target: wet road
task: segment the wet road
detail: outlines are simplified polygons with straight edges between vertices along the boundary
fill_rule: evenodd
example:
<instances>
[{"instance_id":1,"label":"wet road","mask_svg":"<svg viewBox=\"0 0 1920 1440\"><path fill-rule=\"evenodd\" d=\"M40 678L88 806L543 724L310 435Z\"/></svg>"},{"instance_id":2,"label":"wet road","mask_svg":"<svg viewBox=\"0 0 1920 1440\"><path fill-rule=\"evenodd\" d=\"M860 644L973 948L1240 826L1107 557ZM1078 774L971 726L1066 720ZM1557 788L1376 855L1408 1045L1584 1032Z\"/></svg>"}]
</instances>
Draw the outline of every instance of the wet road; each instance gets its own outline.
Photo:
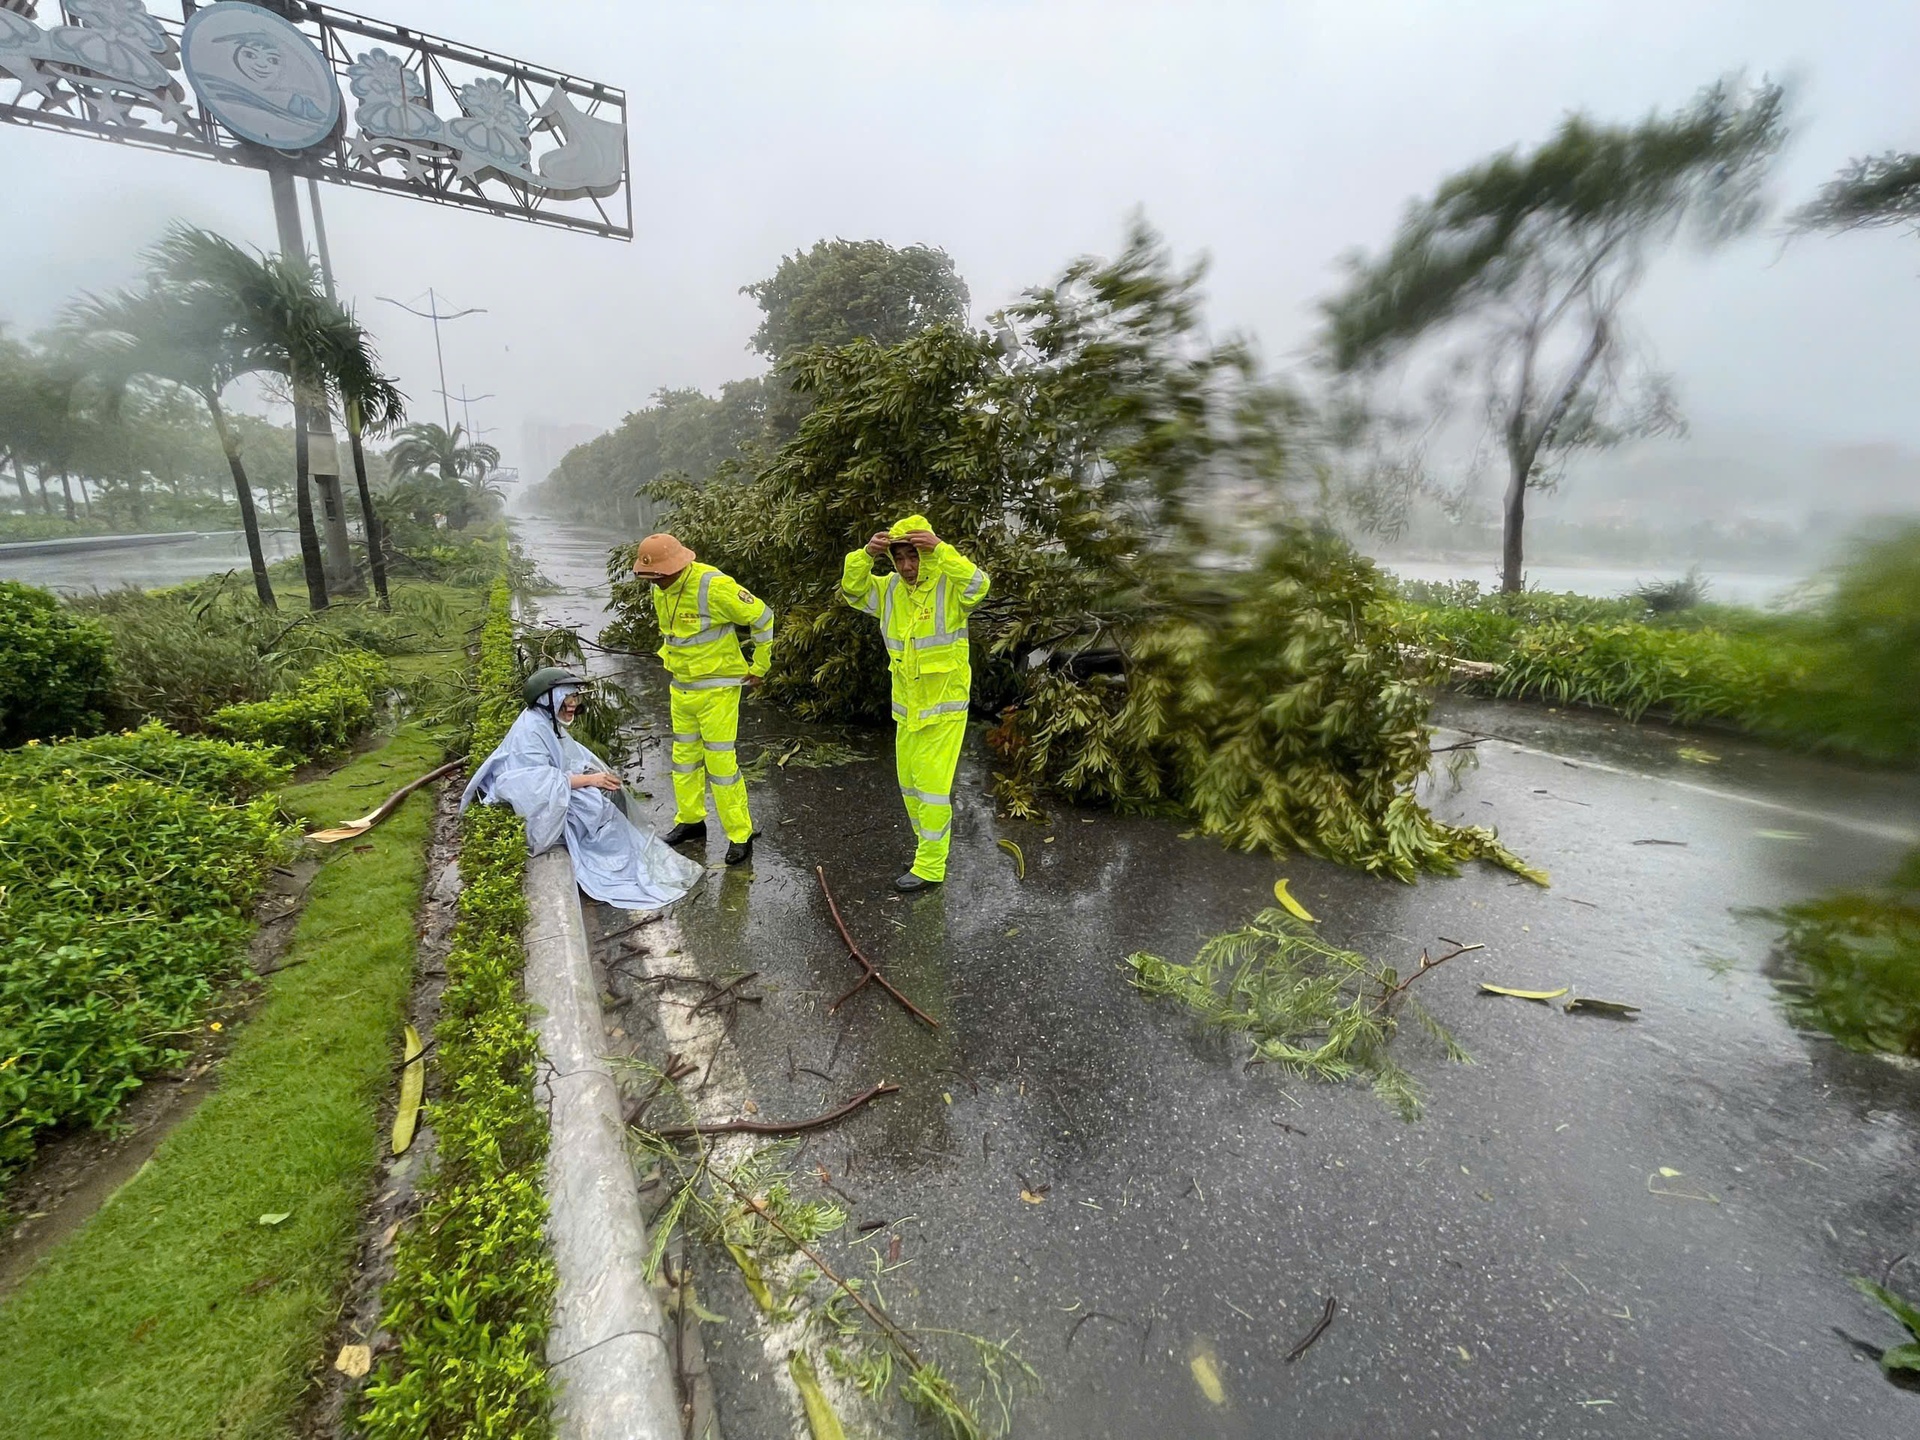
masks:
<instances>
[{"instance_id":1,"label":"wet road","mask_svg":"<svg viewBox=\"0 0 1920 1440\"><path fill-rule=\"evenodd\" d=\"M0 579L15 580L47 588L64 595L83 594L129 585L155 589L230 571L246 576L249 563L244 535L236 532L147 547L0 557ZM263 532L263 550L270 563L298 553L297 535L292 530L270 529Z\"/></svg>"},{"instance_id":2,"label":"wet road","mask_svg":"<svg viewBox=\"0 0 1920 1440\"><path fill-rule=\"evenodd\" d=\"M909 1262L889 1288L896 1310L915 1323L1016 1339L1043 1382L1017 1409L1014 1434L1054 1437L1379 1436L1893 1437L1920 1434L1920 1396L1894 1389L1835 1330L1883 1345L1901 1337L1845 1283L1920 1245L1920 1072L1841 1050L1786 1025L1766 973L1776 928L1755 910L1886 873L1920 825L1916 786L1725 741L1508 707L1449 702L1437 719L1485 735L1475 767L1429 797L1445 818L1488 824L1556 881L1545 891L1485 867L1407 887L1316 862L1230 854L1167 823L1057 810L1045 826L996 821L977 747L961 767L951 883L927 898L898 900L885 887L909 854L884 735L865 737L866 762L783 774L751 791L761 838L751 872L716 875L679 914L686 946L709 974L758 969L766 1001L743 1009L732 1043L762 1115L812 1115L886 1077L903 1092L805 1145L797 1166L824 1165ZM1318 1086L1239 1066L1245 1051L1126 986L1121 959L1142 948L1180 959L1263 904L1283 874L1332 938L1404 964L1444 936L1487 946L1422 981L1423 998L1478 1061L1456 1066L1411 1028L1395 1044L1427 1092L1427 1117L1407 1126L1361 1088ZM751 1305L717 1275L706 1296L734 1322L706 1329L729 1440L792 1435L792 1415L750 1330ZM856 978L814 885L824 863L857 939L943 1027L931 1033L869 989L830 1019L824 1007ZM1627 1001L1645 1007L1635 1024L1477 994L1480 980ZM563 583L598 581L599 538L530 526L536 558ZM668 820L663 745L651 742L643 767L658 821ZM1283 1359L1334 1295L1340 1310L1326 1335L1296 1364ZM783 715L750 705L743 740L800 733ZM584 590L543 602L550 613L593 622L599 601ZM1216 1406L1194 1378L1198 1357L1216 1367L1226 1394ZM1030 861L1024 883L993 840L1016 838Z\"/></svg>"}]
</instances>

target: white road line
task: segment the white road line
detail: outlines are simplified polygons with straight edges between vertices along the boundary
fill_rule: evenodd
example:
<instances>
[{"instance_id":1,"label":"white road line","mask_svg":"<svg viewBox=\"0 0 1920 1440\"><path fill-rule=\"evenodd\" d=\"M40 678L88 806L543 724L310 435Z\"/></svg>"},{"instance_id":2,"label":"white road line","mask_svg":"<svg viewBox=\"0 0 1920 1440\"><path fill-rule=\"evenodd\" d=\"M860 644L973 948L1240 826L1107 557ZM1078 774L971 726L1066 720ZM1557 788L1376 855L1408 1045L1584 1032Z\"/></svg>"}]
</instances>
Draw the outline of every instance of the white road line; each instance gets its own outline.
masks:
<instances>
[{"instance_id":1,"label":"white road line","mask_svg":"<svg viewBox=\"0 0 1920 1440\"><path fill-rule=\"evenodd\" d=\"M717 1121L742 1116L751 1088L723 1016L716 1008L696 1015L688 1004L670 998L664 985L656 992L656 1015L668 1048L699 1068L695 1075L706 1075L708 1084L694 1091L699 1079L689 1076L691 1120ZM801 1395L789 1372L786 1357L806 1340L808 1308L800 1305L784 1320L773 1319L749 1302L747 1323L757 1330L762 1347L763 1371L787 1402L792 1440L806 1440L810 1433ZM676 919L671 914L641 932L641 975L709 978L688 952ZM819 1380L841 1417L860 1415L858 1393L825 1367L820 1367ZM715 1137L708 1143L722 1166L734 1166L762 1143L750 1135L734 1134ZM766 1280L778 1293L791 1284L807 1262L797 1254L767 1269Z\"/></svg>"},{"instance_id":2,"label":"white road line","mask_svg":"<svg viewBox=\"0 0 1920 1440\"><path fill-rule=\"evenodd\" d=\"M1629 769L1598 761L1570 757L1493 735L1444 726L1436 728L1465 737L1492 741L1518 753L1552 759L1569 766L1659 784L1712 799L1763 809L1802 820L1866 835L1904 846L1920 844L1920 828L1880 823L1826 811L1815 810L1765 798Z\"/></svg>"}]
</instances>

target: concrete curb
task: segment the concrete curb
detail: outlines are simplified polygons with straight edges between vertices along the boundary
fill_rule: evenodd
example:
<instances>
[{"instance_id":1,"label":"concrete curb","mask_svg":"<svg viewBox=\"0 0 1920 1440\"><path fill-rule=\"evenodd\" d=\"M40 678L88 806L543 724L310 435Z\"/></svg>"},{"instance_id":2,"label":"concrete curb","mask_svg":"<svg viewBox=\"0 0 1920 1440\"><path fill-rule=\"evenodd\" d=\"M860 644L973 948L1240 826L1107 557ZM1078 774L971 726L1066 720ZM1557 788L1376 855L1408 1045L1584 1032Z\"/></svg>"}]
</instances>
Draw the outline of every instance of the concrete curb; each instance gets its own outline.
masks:
<instances>
[{"instance_id":1,"label":"concrete curb","mask_svg":"<svg viewBox=\"0 0 1920 1440\"><path fill-rule=\"evenodd\" d=\"M536 1084L536 1099L550 1115L551 1143L545 1181L550 1204L548 1234L558 1274L558 1291L548 1353L557 1387L555 1422L562 1440L680 1440L682 1426L664 1325L654 1296L642 1277L648 1242L627 1145L620 1097L606 1057L604 1026L575 877L564 847L531 857L526 878L525 985L546 1066Z\"/></svg>"}]
</instances>

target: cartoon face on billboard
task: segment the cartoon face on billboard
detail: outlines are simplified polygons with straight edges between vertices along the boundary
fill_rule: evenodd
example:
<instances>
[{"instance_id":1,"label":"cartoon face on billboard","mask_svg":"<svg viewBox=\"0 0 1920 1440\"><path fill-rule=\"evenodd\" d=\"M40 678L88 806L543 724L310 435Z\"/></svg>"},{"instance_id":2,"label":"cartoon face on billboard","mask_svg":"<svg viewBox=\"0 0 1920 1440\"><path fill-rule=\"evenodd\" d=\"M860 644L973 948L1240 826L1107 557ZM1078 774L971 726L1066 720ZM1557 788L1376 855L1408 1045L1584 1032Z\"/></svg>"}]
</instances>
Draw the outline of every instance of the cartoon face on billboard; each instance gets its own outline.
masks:
<instances>
[{"instance_id":1,"label":"cartoon face on billboard","mask_svg":"<svg viewBox=\"0 0 1920 1440\"><path fill-rule=\"evenodd\" d=\"M299 29L282 17L241 0L224 0L193 12L181 36L182 65L203 105L221 124L243 139L285 151L303 150L321 142L333 132L342 104L335 77L322 55Z\"/></svg>"}]
</instances>

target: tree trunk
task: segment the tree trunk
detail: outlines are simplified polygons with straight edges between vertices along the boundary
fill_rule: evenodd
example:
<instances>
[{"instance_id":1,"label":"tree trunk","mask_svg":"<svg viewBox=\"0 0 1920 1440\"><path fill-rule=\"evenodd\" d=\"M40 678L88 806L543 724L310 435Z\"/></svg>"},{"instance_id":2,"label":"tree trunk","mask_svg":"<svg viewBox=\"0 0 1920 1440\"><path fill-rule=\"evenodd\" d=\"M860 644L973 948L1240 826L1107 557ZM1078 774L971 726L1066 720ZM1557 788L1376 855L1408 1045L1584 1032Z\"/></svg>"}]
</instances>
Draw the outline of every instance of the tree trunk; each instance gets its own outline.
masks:
<instances>
[{"instance_id":1,"label":"tree trunk","mask_svg":"<svg viewBox=\"0 0 1920 1440\"><path fill-rule=\"evenodd\" d=\"M305 581L311 610L325 609L329 605L321 543L316 525L310 485L308 436L304 404L295 403L295 496L298 528Z\"/></svg>"},{"instance_id":2,"label":"tree trunk","mask_svg":"<svg viewBox=\"0 0 1920 1440\"><path fill-rule=\"evenodd\" d=\"M1530 459L1524 462L1518 457L1510 457L1512 473L1504 501L1504 512L1501 587L1503 593L1520 593L1523 589L1523 534L1527 480L1531 465Z\"/></svg>"},{"instance_id":3,"label":"tree trunk","mask_svg":"<svg viewBox=\"0 0 1920 1440\"><path fill-rule=\"evenodd\" d=\"M90 489L83 474L80 478L80 488L81 496L88 522L92 523L94 517L91 502Z\"/></svg>"},{"instance_id":4,"label":"tree trunk","mask_svg":"<svg viewBox=\"0 0 1920 1440\"><path fill-rule=\"evenodd\" d=\"M370 572L381 611L390 611L391 607L386 574L383 531L371 498L357 406L350 404L346 408L346 422L362 513Z\"/></svg>"},{"instance_id":5,"label":"tree trunk","mask_svg":"<svg viewBox=\"0 0 1920 1440\"><path fill-rule=\"evenodd\" d=\"M45 470L41 469L37 476L39 494L42 512L50 518L53 513L51 501L49 494L47 476Z\"/></svg>"},{"instance_id":6,"label":"tree trunk","mask_svg":"<svg viewBox=\"0 0 1920 1440\"><path fill-rule=\"evenodd\" d=\"M31 496L20 457L17 451L11 455L11 465L19 491L23 514L30 510Z\"/></svg>"},{"instance_id":7,"label":"tree trunk","mask_svg":"<svg viewBox=\"0 0 1920 1440\"><path fill-rule=\"evenodd\" d=\"M238 447L216 396L208 394L204 396L231 473L248 549L250 564L259 601L265 609L278 609L268 573L251 488Z\"/></svg>"},{"instance_id":8,"label":"tree trunk","mask_svg":"<svg viewBox=\"0 0 1920 1440\"><path fill-rule=\"evenodd\" d=\"M66 521L70 524L77 524L77 516L74 503L70 478L67 470L61 469L60 476L64 500L64 514Z\"/></svg>"}]
</instances>

